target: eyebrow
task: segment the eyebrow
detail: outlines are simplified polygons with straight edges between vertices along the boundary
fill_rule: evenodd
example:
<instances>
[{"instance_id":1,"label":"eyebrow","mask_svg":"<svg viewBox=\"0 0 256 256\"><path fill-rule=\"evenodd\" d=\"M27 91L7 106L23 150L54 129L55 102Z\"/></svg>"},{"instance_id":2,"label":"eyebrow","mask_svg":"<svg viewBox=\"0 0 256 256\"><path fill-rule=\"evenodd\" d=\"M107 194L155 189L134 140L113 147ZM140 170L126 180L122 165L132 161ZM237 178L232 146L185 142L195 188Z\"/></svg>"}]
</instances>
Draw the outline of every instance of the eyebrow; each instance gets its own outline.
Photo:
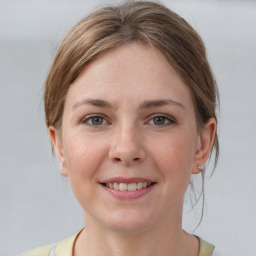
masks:
<instances>
[{"instance_id":1,"label":"eyebrow","mask_svg":"<svg viewBox=\"0 0 256 256\"><path fill-rule=\"evenodd\" d=\"M140 108L144 109L147 108L163 106L168 105L174 105L182 108L185 109L184 105L182 105L182 104L171 99L161 99L157 100L153 100L145 101L140 105Z\"/></svg>"},{"instance_id":2,"label":"eyebrow","mask_svg":"<svg viewBox=\"0 0 256 256\"><path fill-rule=\"evenodd\" d=\"M104 100L100 99L84 99L84 100L77 102L73 107L73 109L77 108L79 106L84 105L88 105L86 104L92 105L97 107L106 108L113 108L112 104L111 104L108 102Z\"/></svg>"},{"instance_id":3,"label":"eyebrow","mask_svg":"<svg viewBox=\"0 0 256 256\"><path fill-rule=\"evenodd\" d=\"M172 105L177 106L181 108L185 109L184 105L171 99L159 99L155 100L149 100L145 101L141 104L140 105L140 109L145 109L154 107L158 107L168 105ZM106 108L114 108L114 106L110 103L104 100L100 99L85 99L83 100L78 102L73 106L73 110L74 109L82 105L88 105L86 104L92 105L97 107Z\"/></svg>"}]
</instances>

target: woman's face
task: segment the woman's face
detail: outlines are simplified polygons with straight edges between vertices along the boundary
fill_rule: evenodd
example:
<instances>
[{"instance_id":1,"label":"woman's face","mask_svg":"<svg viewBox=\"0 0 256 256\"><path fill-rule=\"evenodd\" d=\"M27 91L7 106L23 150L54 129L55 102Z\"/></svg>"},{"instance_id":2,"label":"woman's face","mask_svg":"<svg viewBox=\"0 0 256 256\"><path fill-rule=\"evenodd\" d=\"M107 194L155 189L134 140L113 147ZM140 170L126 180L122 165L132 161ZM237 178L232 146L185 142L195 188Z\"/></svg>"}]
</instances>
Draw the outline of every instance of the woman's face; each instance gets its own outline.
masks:
<instances>
[{"instance_id":1,"label":"woman's face","mask_svg":"<svg viewBox=\"0 0 256 256\"><path fill-rule=\"evenodd\" d=\"M85 212L87 224L93 223L114 230L122 232L136 232L152 228L157 225L180 219L182 210L183 196L189 183L191 174L199 172L197 166L203 164L202 151L204 138L198 134L192 97L188 88L159 51L136 43L132 43L108 52L90 64L80 75L71 86L67 94L64 110L61 136L56 136L54 129L50 128L51 135L56 148L59 161L63 169L63 175L69 176L74 193Z\"/></svg>"}]
</instances>

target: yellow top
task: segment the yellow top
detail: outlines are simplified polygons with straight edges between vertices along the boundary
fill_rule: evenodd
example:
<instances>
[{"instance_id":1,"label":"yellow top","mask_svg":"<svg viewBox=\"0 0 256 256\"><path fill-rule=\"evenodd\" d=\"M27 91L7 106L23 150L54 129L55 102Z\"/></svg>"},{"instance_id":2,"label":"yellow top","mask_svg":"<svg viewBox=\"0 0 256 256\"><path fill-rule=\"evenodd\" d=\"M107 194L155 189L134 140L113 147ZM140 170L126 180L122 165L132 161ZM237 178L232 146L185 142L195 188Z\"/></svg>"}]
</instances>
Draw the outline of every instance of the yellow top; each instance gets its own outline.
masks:
<instances>
[{"instance_id":1,"label":"yellow top","mask_svg":"<svg viewBox=\"0 0 256 256\"><path fill-rule=\"evenodd\" d=\"M72 256L73 246L76 239L80 232L80 230L78 233L68 238L63 240L56 243L45 245L22 254L18 255L19 256Z\"/></svg>"},{"instance_id":2,"label":"yellow top","mask_svg":"<svg viewBox=\"0 0 256 256\"><path fill-rule=\"evenodd\" d=\"M205 241L199 237L196 237L199 239L200 243L200 247L199 256L212 256L213 254L213 253L215 246Z\"/></svg>"},{"instance_id":3,"label":"yellow top","mask_svg":"<svg viewBox=\"0 0 256 256\"><path fill-rule=\"evenodd\" d=\"M81 229L78 233L66 239L56 243L43 246L40 247L25 253L18 255L21 256L72 256L73 246L77 237L78 237L79 233L80 235ZM199 239L200 243L200 249L199 256L212 256L213 250L214 252L214 247L213 245L208 243L202 239L198 237L197 238Z\"/></svg>"}]
</instances>

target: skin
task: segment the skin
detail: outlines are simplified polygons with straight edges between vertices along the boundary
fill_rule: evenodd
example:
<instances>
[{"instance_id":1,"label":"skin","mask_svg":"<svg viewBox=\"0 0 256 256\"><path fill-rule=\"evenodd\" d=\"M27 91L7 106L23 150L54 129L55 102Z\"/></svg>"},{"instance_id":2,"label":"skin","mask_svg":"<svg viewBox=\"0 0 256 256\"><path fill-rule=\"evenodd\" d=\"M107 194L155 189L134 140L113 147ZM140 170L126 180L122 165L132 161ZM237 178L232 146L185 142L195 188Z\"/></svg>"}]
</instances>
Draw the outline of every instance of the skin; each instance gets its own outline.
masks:
<instances>
[{"instance_id":1,"label":"skin","mask_svg":"<svg viewBox=\"0 0 256 256\"><path fill-rule=\"evenodd\" d=\"M65 102L61 131L56 131L53 127L49 127L49 132L56 151L59 163L62 169L62 175L69 177L74 194L84 210L86 227L79 236L75 244L74 251L75 256L86 255L138 255L142 256L157 255L199 255L199 244L196 238L182 230L182 213L183 197L192 175L199 173L198 166L202 166L208 158L213 142L216 126L215 118L211 118L200 133L198 132L192 98L189 89L159 51L136 43L131 43L110 51L106 53L86 67L69 89ZM129 178L134 177L147 178L157 183L145 196L131 200L118 199L105 190L100 182L113 177L122 177ZM108 105L101 104L94 99L106 101ZM169 101L161 104L155 104L158 100Z\"/></svg>"}]
</instances>

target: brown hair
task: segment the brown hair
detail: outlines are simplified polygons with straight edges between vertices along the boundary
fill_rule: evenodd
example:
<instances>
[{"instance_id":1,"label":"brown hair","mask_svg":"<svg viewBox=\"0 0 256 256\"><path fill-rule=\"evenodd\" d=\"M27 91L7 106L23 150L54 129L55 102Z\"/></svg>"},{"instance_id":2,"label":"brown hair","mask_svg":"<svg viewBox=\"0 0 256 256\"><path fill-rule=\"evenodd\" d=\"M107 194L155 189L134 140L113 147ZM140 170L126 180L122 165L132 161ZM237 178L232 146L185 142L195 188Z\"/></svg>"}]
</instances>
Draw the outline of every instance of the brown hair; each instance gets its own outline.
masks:
<instances>
[{"instance_id":1,"label":"brown hair","mask_svg":"<svg viewBox=\"0 0 256 256\"><path fill-rule=\"evenodd\" d=\"M144 1L131 1L120 5L101 8L84 18L71 29L62 41L51 68L45 83L45 90L44 95L46 123L48 127L53 126L57 129L61 128L62 118L66 94L69 88L87 64L99 56L107 51L127 43L136 41L148 45L157 49L166 57L170 64L179 74L190 89L194 103L197 121L198 130L202 129L204 124L212 117L216 119L216 103L218 100L218 93L216 85L211 69L207 60L205 47L198 33L182 18L178 15L162 5L157 3ZM215 166L217 162L219 151L218 137L216 132L213 148L215 151Z\"/></svg>"}]
</instances>

